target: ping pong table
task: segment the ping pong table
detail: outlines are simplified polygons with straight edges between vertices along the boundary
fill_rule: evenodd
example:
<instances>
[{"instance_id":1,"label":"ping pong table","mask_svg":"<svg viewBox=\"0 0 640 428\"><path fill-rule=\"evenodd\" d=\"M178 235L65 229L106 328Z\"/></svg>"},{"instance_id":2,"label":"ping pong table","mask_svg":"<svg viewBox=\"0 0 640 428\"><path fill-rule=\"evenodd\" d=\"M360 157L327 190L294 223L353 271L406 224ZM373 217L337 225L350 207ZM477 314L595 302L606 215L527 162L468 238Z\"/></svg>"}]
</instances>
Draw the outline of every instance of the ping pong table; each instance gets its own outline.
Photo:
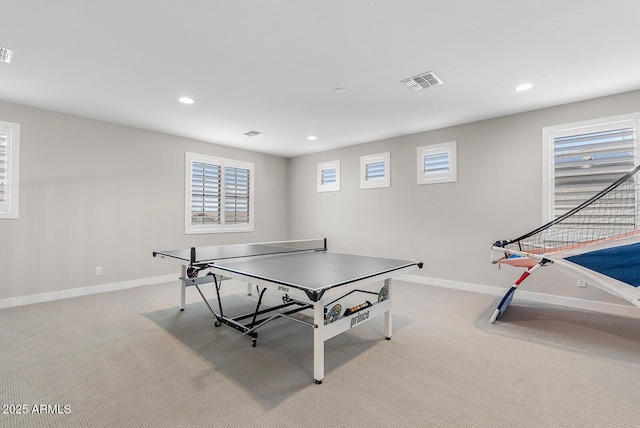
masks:
<instances>
[{"instance_id":1,"label":"ping pong table","mask_svg":"<svg viewBox=\"0 0 640 428\"><path fill-rule=\"evenodd\" d=\"M185 291L188 286L194 286L212 314L217 327L223 324L230 326L250 337L255 348L257 339L257 330L269 322L283 318L313 327L314 365L314 379L317 384L321 384L324 377L324 342L346 331L379 315L385 315L385 337L390 340L392 333L391 304L392 300L391 278L422 267L422 262L328 252L326 239L266 243L197 247L186 249L153 252L154 257L173 259L181 263L181 296L180 311L185 309ZM233 279L247 283L247 291L249 295L254 285L258 290L259 294L255 310L251 313L233 317L225 316L220 290L222 282L227 279ZM264 309L261 305L265 290L274 290L283 294L282 304ZM216 292L218 308L217 313L211 306L199 286L206 283L214 283ZM347 297L361 294L368 297L363 303L343 310L341 302ZM378 282L383 285L378 293L364 288ZM313 313L306 321L301 315L291 316L307 310Z\"/></svg>"}]
</instances>

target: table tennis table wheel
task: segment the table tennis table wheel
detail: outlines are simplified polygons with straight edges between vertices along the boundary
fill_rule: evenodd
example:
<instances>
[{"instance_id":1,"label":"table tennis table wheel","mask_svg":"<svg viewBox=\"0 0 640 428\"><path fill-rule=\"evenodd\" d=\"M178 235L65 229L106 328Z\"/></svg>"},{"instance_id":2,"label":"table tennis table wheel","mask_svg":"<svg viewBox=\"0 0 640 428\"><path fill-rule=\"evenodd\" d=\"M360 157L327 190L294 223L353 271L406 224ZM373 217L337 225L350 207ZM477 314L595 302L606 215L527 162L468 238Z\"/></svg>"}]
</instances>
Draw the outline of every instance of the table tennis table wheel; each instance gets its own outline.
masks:
<instances>
[{"instance_id":1,"label":"table tennis table wheel","mask_svg":"<svg viewBox=\"0 0 640 428\"><path fill-rule=\"evenodd\" d=\"M388 299L389 292L389 288L388 285L384 285L380 291L378 295L378 302L381 302Z\"/></svg>"},{"instance_id":2,"label":"table tennis table wheel","mask_svg":"<svg viewBox=\"0 0 640 428\"><path fill-rule=\"evenodd\" d=\"M252 347L256 347L256 344L257 340L258 339L254 338L252 340Z\"/></svg>"}]
</instances>

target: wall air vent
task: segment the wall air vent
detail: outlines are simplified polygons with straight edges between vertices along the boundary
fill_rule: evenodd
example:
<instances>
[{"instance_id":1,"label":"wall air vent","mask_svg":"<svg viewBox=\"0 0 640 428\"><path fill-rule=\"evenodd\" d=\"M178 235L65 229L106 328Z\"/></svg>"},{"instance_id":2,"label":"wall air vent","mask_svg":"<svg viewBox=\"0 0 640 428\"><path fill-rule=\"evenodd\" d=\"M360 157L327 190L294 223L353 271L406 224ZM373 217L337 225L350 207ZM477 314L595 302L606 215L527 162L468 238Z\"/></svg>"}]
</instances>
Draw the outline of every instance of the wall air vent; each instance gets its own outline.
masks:
<instances>
[{"instance_id":1,"label":"wall air vent","mask_svg":"<svg viewBox=\"0 0 640 428\"><path fill-rule=\"evenodd\" d=\"M245 135L249 137L256 137L263 134L259 133L261 132L255 131L250 131L244 134Z\"/></svg>"},{"instance_id":2,"label":"wall air vent","mask_svg":"<svg viewBox=\"0 0 640 428\"><path fill-rule=\"evenodd\" d=\"M10 63L12 51L9 49L2 47L0 47L0 62Z\"/></svg>"},{"instance_id":3,"label":"wall air vent","mask_svg":"<svg viewBox=\"0 0 640 428\"><path fill-rule=\"evenodd\" d=\"M432 71L424 73L414 77L403 80L402 83L415 91L421 90L433 86L438 85L443 83Z\"/></svg>"}]
</instances>

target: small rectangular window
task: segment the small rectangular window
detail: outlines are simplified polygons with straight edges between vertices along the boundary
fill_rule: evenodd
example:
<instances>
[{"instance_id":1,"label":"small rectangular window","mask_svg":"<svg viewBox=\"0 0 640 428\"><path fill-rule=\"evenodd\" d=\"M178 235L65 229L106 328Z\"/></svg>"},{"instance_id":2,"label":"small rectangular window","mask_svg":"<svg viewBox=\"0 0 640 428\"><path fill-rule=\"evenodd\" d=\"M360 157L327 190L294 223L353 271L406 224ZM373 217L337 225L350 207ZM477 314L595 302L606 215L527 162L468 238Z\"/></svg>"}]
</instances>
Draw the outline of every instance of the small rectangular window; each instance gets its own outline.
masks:
<instances>
[{"instance_id":1,"label":"small rectangular window","mask_svg":"<svg viewBox=\"0 0 640 428\"><path fill-rule=\"evenodd\" d=\"M5 122L0 121L0 219L17 219L19 212L19 170L20 164L19 160L20 150L20 125L15 123Z\"/></svg>"},{"instance_id":2,"label":"small rectangular window","mask_svg":"<svg viewBox=\"0 0 640 428\"><path fill-rule=\"evenodd\" d=\"M336 183L337 182L336 177L337 173L335 168L330 168L332 169L326 169L322 170L321 175L321 185L332 185Z\"/></svg>"},{"instance_id":3,"label":"small rectangular window","mask_svg":"<svg viewBox=\"0 0 640 428\"><path fill-rule=\"evenodd\" d=\"M444 153L430 154L425 154L424 158L423 171L426 176L434 176L443 174L448 176L450 173L450 156L448 152Z\"/></svg>"},{"instance_id":4,"label":"small rectangular window","mask_svg":"<svg viewBox=\"0 0 640 428\"><path fill-rule=\"evenodd\" d=\"M362 156L361 159L361 189L390 187L390 152L382 153L381 154Z\"/></svg>"},{"instance_id":5,"label":"small rectangular window","mask_svg":"<svg viewBox=\"0 0 640 428\"><path fill-rule=\"evenodd\" d=\"M185 218L185 233L209 233L216 232L249 231L253 230L253 164L251 163L212 157L190 153L186 153L186 192L187 196Z\"/></svg>"},{"instance_id":6,"label":"small rectangular window","mask_svg":"<svg viewBox=\"0 0 640 428\"><path fill-rule=\"evenodd\" d=\"M381 161L382 162L374 162L366 164L365 179L366 181L377 180L384 180L385 176L385 163Z\"/></svg>"},{"instance_id":7,"label":"small rectangular window","mask_svg":"<svg viewBox=\"0 0 640 428\"><path fill-rule=\"evenodd\" d=\"M457 174L456 159L457 153L455 141L446 143L426 146L417 148L417 184L430 184L452 182L457 181Z\"/></svg>"},{"instance_id":8,"label":"small rectangular window","mask_svg":"<svg viewBox=\"0 0 640 428\"><path fill-rule=\"evenodd\" d=\"M317 166L317 192L340 191L340 160L330 162L320 163Z\"/></svg>"}]
</instances>

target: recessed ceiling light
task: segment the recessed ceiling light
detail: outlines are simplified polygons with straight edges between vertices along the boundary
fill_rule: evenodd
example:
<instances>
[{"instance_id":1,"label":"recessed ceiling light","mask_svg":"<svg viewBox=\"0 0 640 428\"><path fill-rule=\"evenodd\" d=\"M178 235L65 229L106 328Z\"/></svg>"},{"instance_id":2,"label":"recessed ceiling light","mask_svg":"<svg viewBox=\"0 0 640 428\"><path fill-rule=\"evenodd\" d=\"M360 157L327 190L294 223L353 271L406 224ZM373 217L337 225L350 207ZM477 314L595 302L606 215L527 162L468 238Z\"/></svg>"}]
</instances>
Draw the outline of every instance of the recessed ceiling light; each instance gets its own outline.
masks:
<instances>
[{"instance_id":1,"label":"recessed ceiling light","mask_svg":"<svg viewBox=\"0 0 640 428\"><path fill-rule=\"evenodd\" d=\"M246 136L251 137L257 137L263 135L261 132L253 130L243 134Z\"/></svg>"},{"instance_id":2,"label":"recessed ceiling light","mask_svg":"<svg viewBox=\"0 0 640 428\"><path fill-rule=\"evenodd\" d=\"M310 141L313 141L317 139L317 137L312 135L310 136L309 136L306 138Z\"/></svg>"},{"instance_id":3,"label":"recessed ceiling light","mask_svg":"<svg viewBox=\"0 0 640 428\"><path fill-rule=\"evenodd\" d=\"M186 104L193 104L194 102L194 100L190 98L185 96L185 97L178 98L180 102Z\"/></svg>"},{"instance_id":4,"label":"recessed ceiling light","mask_svg":"<svg viewBox=\"0 0 640 428\"><path fill-rule=\"evenodd\" d=\"M342 94L346 92L346 89L344 88L335 88L333 93Z\"/></svg>"},{"instance_id":5,"label":"recessed ceiling light","mask_svg":"<svg viewBox=\"0 0 640 428\"><path fill-rule=\"evenodd\" d=\"M525 83L521 84L514 89L517 91L525 91L531 89L533 85L529 83Z\"/></svg>"}]
</instances>

